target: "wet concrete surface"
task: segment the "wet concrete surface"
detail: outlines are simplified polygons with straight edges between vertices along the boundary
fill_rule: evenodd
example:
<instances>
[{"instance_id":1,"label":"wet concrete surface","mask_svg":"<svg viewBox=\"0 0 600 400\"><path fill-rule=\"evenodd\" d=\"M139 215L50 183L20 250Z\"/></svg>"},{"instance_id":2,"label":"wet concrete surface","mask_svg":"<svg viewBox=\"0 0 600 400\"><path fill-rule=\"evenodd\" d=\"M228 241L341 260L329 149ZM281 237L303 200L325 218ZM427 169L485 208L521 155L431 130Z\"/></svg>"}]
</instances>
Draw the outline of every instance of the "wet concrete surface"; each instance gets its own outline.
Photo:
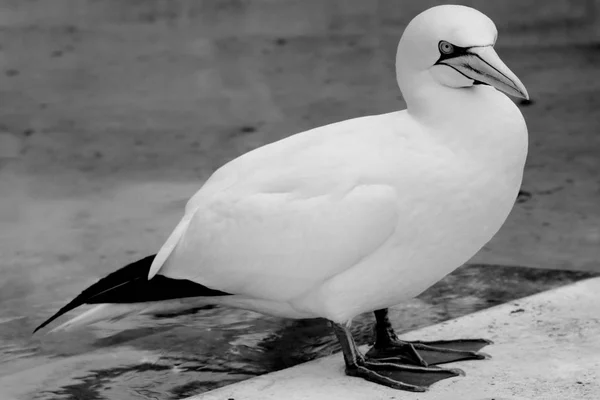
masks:
<instances>
[{"instance_id":1,"label":"wet concrete surface","mask_svg":"<svg viewBox=\"0 0 600 400\"><path fill-rule=\"evenodd\" d=\"M393 73L394 51L406 18L389 7L375 11L354 1L354 8L332 8L312 26L305 19L283 24L293 11L278 8L282 20L261 21L261 9L242 2L203 2L202 21L155 7L150 12L135 0L122 10L117 2L59 2L49 8L42 2L28 0L2 3L0 23L0 181L0 393L26 399L179 398L335 351L335 345L323 321L286 321L241 311L208 309L185 315L130 319L68 334L29 336L34 327L96 279L133 260L156 252L180 217L185 202L217 166L253 148L309 128L360 115L382 113L404 107ZM533 102L521 105L530 130L530 151L521 198L503 229L472 261L482 266L464 268L416 301L396 308L395 320L401 330L423 326L585 277L600 270L600 134L600 81L596 78L600 60L600 40L592 28L594 13L576 7L573 14L552 6L531 26L521 21L525 14L492 10L500 30L498 53L527 86ZM356 334L365 342L370 330L365 316L355 323ZM293 1L296 12L307 12L302 4Z\"/></svg>"}]
</instances>

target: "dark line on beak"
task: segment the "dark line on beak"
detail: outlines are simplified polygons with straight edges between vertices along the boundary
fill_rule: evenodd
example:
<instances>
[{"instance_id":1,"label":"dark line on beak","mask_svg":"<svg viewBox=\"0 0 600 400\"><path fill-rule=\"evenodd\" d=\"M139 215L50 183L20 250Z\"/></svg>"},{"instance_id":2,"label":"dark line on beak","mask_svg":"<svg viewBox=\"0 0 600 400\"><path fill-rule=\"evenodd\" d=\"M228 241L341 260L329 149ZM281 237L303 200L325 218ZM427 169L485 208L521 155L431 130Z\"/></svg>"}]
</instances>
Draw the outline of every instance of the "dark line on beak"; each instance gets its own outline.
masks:
<instances>
[{"instance_id":1,"label":"dark line on beak","mask_svg":"<svg viewBox=\"0 0 600 400\"><path fill-rule=\"evenodd\" d=\"M473 81L474 82L480 82L466 75L461 71L456 68L453 65L442 63L439 65L444 65L450 67L461 74L462 75L468 79ZM483 84L485 83L481 82L479 83Z\"/></svg>"},{"instance_id":2,"label":"dark line on beak","mask_svg":"<svg viewBox=\"0 0 600 400\"><path fill-rule=\"evenodd\" d=\"M503 73L483 59L477 54L475 53L468 53L475 56L494 70L498 72L500 75L504 77L513 84L514 87L517 87L516 83L511 79L505 75Z\"/></svg>"}]
</instances>

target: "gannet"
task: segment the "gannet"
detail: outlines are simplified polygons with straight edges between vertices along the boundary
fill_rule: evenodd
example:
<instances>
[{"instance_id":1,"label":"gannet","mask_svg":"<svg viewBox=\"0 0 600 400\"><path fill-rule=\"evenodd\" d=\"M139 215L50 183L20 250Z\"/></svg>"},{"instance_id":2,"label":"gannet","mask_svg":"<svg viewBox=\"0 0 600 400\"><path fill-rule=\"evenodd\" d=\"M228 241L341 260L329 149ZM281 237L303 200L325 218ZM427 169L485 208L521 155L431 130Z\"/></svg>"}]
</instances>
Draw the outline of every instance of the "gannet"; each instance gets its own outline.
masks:
<instances>
[{"instance_id":1,"label":"gannet","mask_svg":"<svg viewBox=\"0 0 600 400\"><path fill-rule=\"evenodd\" d=\"M92 285L37 329L81 304L101 304L58 328L69 328L131 313L151 312L161 301L194 296L198 302L241 308L286 318L328 318L342 347L347 374L397 389L423 391L436 381L462 374L459 369L443 369L435 364L488 357L478 351L491 342L481 339L429 342L400 341L388 320L387 308L414 297L471 258L495 235L509 214L519 191L527 152L527 128L521 112L504 93L528 99L526 88L493 51L497 36L495 24L481 12L464 6L442 5L423 11L408 24L399 42L396 61L397 82L407 104L406 110L342 121L303 132L246 153L218 169L188 202L182 219L157 254L132 263ZM376 344L364 356L357 348L348 327L357 314L375 311Z\"/></svg>"}]
</instances>

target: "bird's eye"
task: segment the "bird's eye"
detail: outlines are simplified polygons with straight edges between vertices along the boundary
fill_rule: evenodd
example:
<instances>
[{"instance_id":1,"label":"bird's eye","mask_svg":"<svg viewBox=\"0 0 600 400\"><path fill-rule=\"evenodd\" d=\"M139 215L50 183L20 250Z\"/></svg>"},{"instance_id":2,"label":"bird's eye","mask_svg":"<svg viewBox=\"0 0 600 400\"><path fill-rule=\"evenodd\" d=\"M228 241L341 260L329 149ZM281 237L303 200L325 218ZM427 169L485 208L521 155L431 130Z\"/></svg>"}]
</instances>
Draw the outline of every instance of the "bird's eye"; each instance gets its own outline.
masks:
<instances>
[{"instance_id":1,"label":"bird's eye","mask_svg":"<svg viewBox=\"0 0 600 400\"><path fill-rule=\"evenodd\" d=\"M440 41L439 45L439 49L442 54L450 54L454 52L454 46L448 42L444 41Z\"/></svg>"}]
</instances>

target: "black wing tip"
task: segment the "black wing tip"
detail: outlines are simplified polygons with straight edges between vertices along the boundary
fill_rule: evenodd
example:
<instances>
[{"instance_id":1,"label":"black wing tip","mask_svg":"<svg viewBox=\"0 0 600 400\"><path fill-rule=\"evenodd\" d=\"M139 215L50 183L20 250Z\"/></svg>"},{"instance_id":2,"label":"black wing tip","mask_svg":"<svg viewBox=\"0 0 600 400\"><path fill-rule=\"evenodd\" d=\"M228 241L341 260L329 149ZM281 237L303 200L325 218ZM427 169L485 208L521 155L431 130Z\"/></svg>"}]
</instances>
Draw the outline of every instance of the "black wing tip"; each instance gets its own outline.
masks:
<instances>
[{"instance_id":1,"label":"black wing tip","mask_svg":"<svg viewBox=\"0 0 600 400\"><path fill-rule=\"evenodd\" d=\"M147 279L155 254L129 264L99 280L82 292L34 330L33 334L64 314L84 304L115 303L135 303L153 301L159 301L190 297L207 297L226 296L231 294L216 289L212 289L195 282L183 279L175 279L160 275L154 276L151 280Z\"/></svg>"},{"instance_id":2,"label":"black wing tip","mask_svg":"<svg viewBox=\"0 0 600 400\"><path fill-rule=\"evenodd\" d=\"M32 335L33 335L40 330L45 327L53 321L55 319L48 319L43 323L41 324L32 331Z\"/></svg>"},{"instance_id":3,"label":"black wing tip","mask_svg":"<svg viewBox=\"0 0 600 400\"><path fill-rule=\"evenodd\" d=\"M62 314L55 314L54 316L48 319L38 326L32 331L32 335L37 334L35 333L45 327L61 315Z\"/></svg>"},{"instance_id":4,"label":"black wing tip","mask_svg":"<svg viewBox=\"0 0 600 400\"><path fill-rule=\"evenodd\" d=\"M34 334L38 331L46 326L52 322L56 319L68 312L82 304L78 304L79 302L77 301L81 295L80 293L80 295L63 307L49 318L33 330L32 334Z\"/></svg>"},{"instance_id":5,"label":"black wing tip","mask_svg":"<svg viewBox=\"0 0 600 400\"><path fill-rule=\"evenodd\" d=\"M130 281L141 278L147 278L152 262L156 255L151 255L129 264L109 274L105 277L100 279L89 287L83 291L70 302L63 307L36 328L34 330L32 334L43 328L61 316L74 309L82 305L87 303L95 297L103 293Z\"/></svg>"}]
</instances>

